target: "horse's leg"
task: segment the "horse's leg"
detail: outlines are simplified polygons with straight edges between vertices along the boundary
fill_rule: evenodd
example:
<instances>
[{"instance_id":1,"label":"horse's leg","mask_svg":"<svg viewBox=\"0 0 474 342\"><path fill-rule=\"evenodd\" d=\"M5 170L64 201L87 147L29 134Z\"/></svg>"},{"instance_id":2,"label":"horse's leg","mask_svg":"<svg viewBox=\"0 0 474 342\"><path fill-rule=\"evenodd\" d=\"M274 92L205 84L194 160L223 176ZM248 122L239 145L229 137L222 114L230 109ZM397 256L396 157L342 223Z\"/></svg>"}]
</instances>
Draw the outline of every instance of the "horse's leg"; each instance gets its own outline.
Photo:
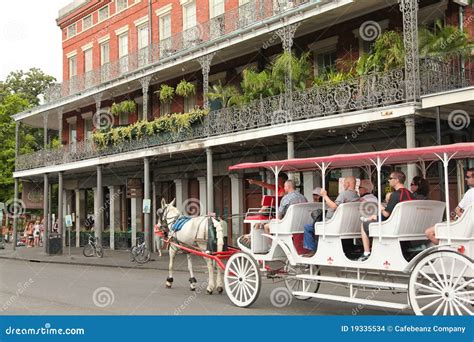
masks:
<instances>
[{"instance_id":1,"label":"horse's leg","mask_svg":"<svg viewBox=\"0 0 474 342\"><path fill-rule=\"evenodd\" d=\"M173 266L174 258L176 254L176 250L172 245L169 249L169 273L168 277L166 281L166 286L167 288L171 288L173 281Z\"/></svg>"},{"instance_id":2,"label":"horse's leg","mask_svg":"<svg viewBox=\"0 0 474 342\"><path fill-rule=\"evenodd\" d=\"M196 289L196 285L197 281L195 277L194 277L192 261L192 255L188 253L187 255L188 267L190 274L189 283L190 281L190 287L191 291L194 291Z\"/></svg>"},{"instance_id":3,"label":"horse's leg","mask_svg":"<svg viewBox=\"0 0 474 342\"><path fill-rule=\"evenodd\" d=\"M208 269L209 277L208 279L207 294L212 294L215 287L214 282L214 272L212 262L212 260L208 258L205 258Z\"/></svg>"},{"instance_id":4,"label":"horse's leg","mask_svg":"<svg viewBox=\"0 0 474 342\"><path fill-rule=\"evenodd\" d=\"M219 294L221 294L223 291L222 275L222 271L220 267L218 265L217 267L216 285L216 289Z\"/></svg>"}]
</instances>

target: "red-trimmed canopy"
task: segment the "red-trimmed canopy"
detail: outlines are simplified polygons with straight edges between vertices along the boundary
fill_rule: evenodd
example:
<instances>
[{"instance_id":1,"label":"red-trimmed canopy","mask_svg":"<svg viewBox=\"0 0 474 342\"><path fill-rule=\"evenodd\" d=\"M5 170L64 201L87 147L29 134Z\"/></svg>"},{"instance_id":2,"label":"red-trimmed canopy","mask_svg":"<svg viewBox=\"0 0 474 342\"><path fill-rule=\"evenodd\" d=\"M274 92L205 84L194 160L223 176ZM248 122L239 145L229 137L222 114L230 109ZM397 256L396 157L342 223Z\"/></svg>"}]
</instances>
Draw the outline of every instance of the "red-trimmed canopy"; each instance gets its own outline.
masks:
<instances>
[{"instance_id":1,"label":"red-trimmed canopy","mask_svg":"<svg viewBox=\"0 0 474 342\"><path fill-rule=\"evenodd\" d=\"M229 167L229 170L236 170L254 168L265 168L282 167L282 171L293 171L314 169L323 163L330 164L330 168L347 168L368 165L373 165L379 156L382 161L385 160L384 164L398 164L415 163L421 161L429 161L438 160L438 155L442 157L444 153L455 159L474 158L474 143L458 143L458 144L424 147L405 149L396 149L363 153L345 154L340 154L331 156L307 158L297 158L284 160L237 164Z\"/></svg>"}]
</instances>

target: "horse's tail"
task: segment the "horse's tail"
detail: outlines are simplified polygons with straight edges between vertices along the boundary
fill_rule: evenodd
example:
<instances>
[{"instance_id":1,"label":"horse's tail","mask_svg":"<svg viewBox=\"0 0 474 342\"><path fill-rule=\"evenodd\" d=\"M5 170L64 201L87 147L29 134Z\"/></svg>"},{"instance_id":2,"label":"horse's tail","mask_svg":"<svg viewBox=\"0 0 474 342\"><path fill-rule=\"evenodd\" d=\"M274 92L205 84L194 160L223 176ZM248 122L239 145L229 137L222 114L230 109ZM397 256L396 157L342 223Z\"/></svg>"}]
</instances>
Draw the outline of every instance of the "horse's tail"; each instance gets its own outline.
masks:
<instances>
[{"instance_id":1,"label":"horse's tail","mask_svg":"<svg viewBox=\"0 0 474 342\"><path fill-rule=\"evenodd\" d=\"M211 216L212 222L213 224L216 229L217 247L217 252L221 252L223 251L224 243L224 233L223 228L220 222L214 218L212 217Z\"/></svg>"}]
</instances>

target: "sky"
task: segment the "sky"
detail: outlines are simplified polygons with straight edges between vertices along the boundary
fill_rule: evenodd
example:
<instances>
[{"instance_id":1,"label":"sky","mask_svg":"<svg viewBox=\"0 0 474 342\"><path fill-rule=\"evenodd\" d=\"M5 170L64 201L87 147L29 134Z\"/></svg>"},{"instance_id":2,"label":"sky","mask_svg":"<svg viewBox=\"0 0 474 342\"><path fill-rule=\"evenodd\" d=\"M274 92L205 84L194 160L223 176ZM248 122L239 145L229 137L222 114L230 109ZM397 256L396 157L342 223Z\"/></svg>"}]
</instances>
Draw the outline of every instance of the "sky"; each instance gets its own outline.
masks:
<instances>
[{"instance_id":1,"label":"sky","mask_svg":"<svg viewBox=\"0 0 474 342\"><path fill-rule=\"evenodd\" d=\"M59 9L72 2L72 0L30 0L14 1L2 0L0 4L0 80L4 80L11 71L28 69L34 67L40 68L46 73L55 77L58 81L62 81L62 62L61 33L56 24Z\"/></svg>"}]
</instances>

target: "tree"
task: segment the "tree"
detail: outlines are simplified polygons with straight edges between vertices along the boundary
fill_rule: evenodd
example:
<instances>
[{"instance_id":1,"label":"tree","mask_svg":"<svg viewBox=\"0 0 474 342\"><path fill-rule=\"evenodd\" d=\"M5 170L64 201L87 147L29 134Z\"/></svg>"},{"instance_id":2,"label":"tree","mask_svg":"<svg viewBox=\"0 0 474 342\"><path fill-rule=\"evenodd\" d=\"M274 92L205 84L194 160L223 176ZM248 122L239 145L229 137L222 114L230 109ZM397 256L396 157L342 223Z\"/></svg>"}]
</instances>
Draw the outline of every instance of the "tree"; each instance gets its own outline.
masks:
<instances>
[{"instance_id":1,"label":"tree","mask_svg":"<svg viewBox=\"0 0 474 342\"><path fill-rule=\"evenodd\" d=\"M40 96L57 80L53 77L46 74L41 70L37 68L32 68L25 72L21 70L12 72L8 75L4 83L5 92L12 94L22 94L31 106L39 105L40 101L39 95Z\"/></svg>"}]
</instances>

